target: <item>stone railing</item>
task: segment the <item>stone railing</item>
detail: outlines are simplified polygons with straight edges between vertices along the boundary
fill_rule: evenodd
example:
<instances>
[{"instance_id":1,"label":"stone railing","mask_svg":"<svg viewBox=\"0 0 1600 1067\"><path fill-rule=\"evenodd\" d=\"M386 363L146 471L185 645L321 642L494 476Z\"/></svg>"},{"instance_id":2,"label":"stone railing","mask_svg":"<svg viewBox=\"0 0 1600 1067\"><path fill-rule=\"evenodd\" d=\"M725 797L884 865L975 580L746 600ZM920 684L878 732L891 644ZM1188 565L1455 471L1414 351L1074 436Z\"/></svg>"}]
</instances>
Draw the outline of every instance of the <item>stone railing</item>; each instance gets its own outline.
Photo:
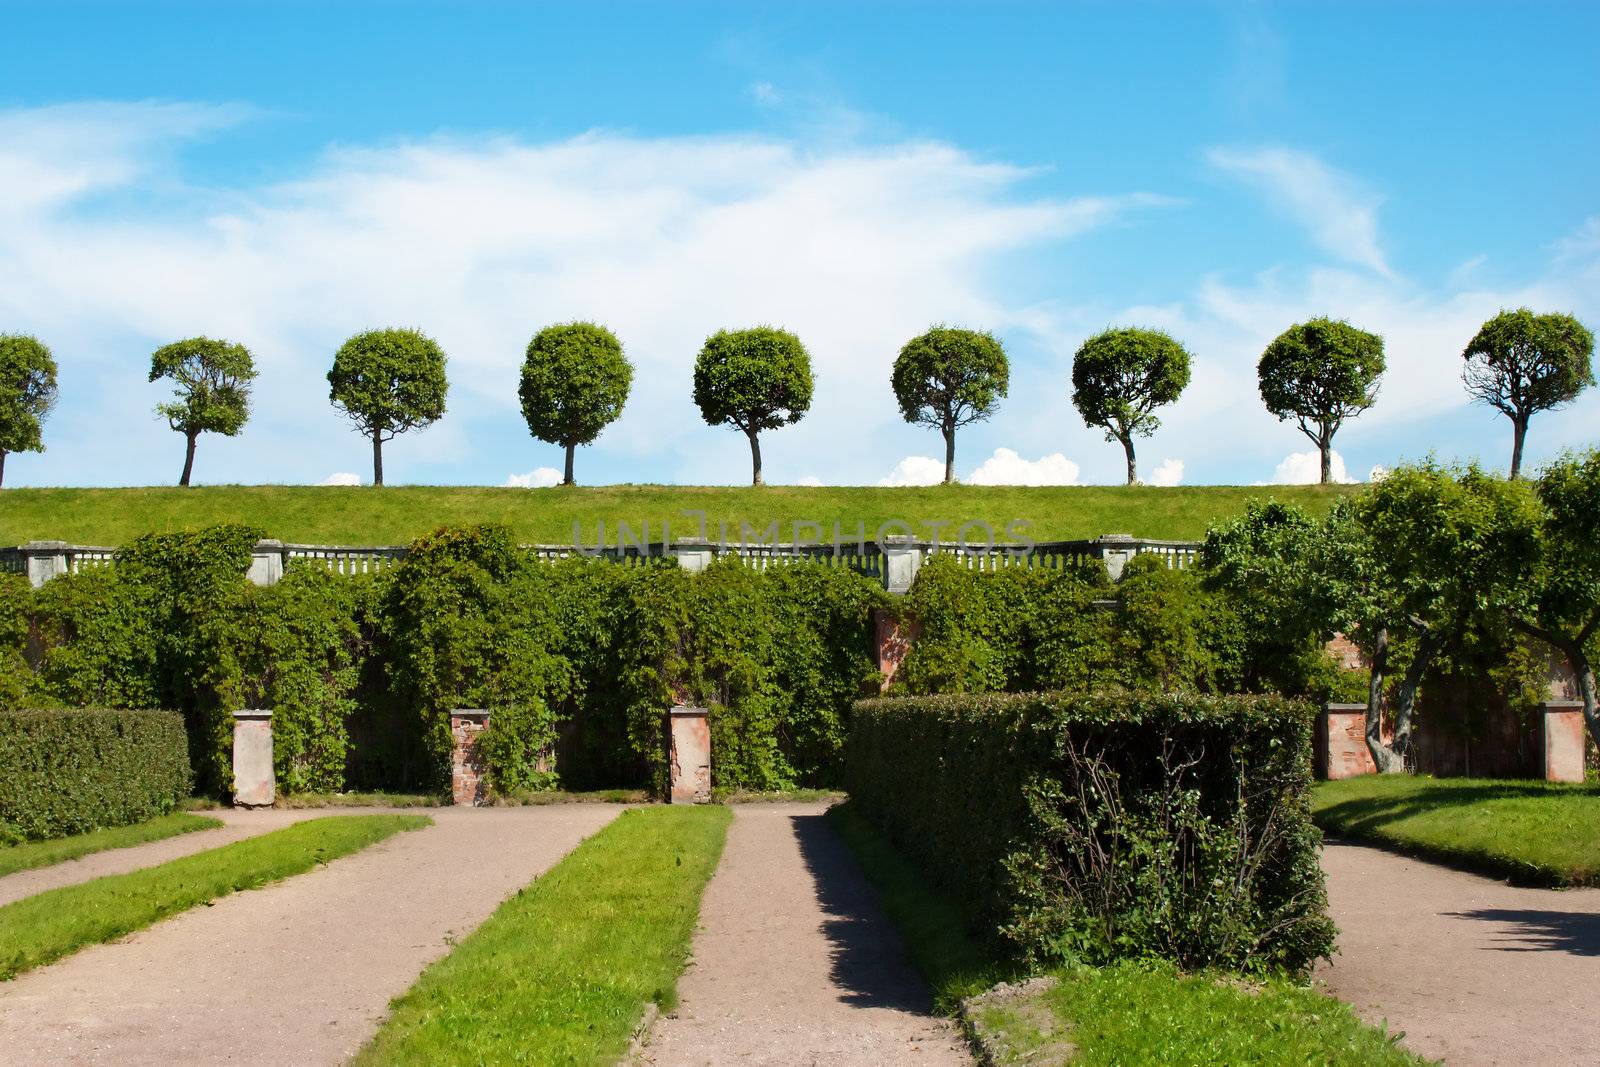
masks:
<instances>
[{"instance_id":1,"label":"stone railing","mask_svg":"<svg viewBox=\"0 0 1600 1067\"><path fill-rule=\"evenodd\" d=\"M907 538L829 543L720 542L684 540L580 548L569 545L525 545L524 549L540 559L553 561L583 554L625 564L638 564L653 559L675 558L684 569L700 572L714 560L730 556L757 570L805 561L847 568L880 581L890 592L907 592L922 562L934 554L951 555L972 569L995 570L1010 567L1060 569L1079 559L1103 559L1113 579L1119 578L1125 564L1139 554L1154 554L1170 567L1182 569L1193 565L1199 555L1199 543L1141 539L1114 533L1088 540L1041 542L1028 544L939 542ZM295 544L266 539L254 546L248 577L258 585L276 584L292 561L314 562L336 573L350 575L383 571L396 566L407 554L405 546L336 546ZM113 563L115 549L37 541L13 548L0 548L0 572L25 573L35 588L56 576Z\"/></svg>"}]
</instances>

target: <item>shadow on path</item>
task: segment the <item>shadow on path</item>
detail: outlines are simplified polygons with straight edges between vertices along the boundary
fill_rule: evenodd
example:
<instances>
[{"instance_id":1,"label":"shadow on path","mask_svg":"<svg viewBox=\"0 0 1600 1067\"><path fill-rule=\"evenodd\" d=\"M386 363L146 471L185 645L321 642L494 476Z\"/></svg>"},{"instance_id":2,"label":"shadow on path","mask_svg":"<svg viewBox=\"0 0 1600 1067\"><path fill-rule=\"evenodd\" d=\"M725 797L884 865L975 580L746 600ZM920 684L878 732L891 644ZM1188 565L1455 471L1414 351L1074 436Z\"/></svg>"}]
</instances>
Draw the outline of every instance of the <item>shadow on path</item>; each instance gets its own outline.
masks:
<instances>
[{"instance_id":1,"label":"shadow on path","mask_svg":"<svg viewBox=\"0 0 1600 1067\"><path fill-rule=\"evenodd\" d=\"M1518 928L1496 938L1496 951L1531 952L1551 951L1591 957L1600 956L1600 915L1590 913L1524 909L1483 908L1469 911L1441 913L1450 917L1504 924Z\"/></svg>"},{"instance_id":2,"label":"shadow on path","mask_svg":"<svg viewBox=\"0 0 1600 1067\"><path fill-rule=\"evenodd\" d=\"M926 985L907 960L903 946L890 920L884 915L875 892L846 845L819 814L791 816L793 830L805 865L813 880L817 901L824 915L822 930L830 945L831 976L846 1003L864 1007L879 1007L932 1016L932 997Z\"/></svg>"}]
</instances>

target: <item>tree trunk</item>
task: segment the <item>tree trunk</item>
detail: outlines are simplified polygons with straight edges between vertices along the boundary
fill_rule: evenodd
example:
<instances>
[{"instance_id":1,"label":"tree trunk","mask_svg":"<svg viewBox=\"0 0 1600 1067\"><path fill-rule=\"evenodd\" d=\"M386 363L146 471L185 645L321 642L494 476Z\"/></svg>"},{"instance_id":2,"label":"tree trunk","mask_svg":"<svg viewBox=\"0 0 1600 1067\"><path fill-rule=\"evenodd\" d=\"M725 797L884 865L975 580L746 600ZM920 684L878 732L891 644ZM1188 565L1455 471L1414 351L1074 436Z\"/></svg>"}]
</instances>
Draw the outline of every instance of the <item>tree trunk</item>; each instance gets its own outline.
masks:
<instances>
[{"instance_id":1,"label":"tree trunk","mask_svg":"<svg viewBox=\"0 0 1600 1067\"><path fill-rule=\"evenodd\" d=\"M1393 750L1403 769L1408 764L1414 763L1411 753L1411 740L1416 694L1424 676L1443 643L1442 639L1430 634L1423 637L1419 643L1416 655L1403 677L1397 692L1395 731Z\"/></svg>"},{"instance_id":2,"label":"tree trunk","mask_svg":"<svg viewBox=\"0 0 1600 1067\"><path fill-rule=\"evenodd\" d=\"M563 486L575 486L574 473L574 459L575 443L566 444Z\"/></svg>"},{"instance_id":3,"label":"tree trunk","mask_svg":"<svg viewBox=\"0 0 1600 1067\"><path fill-rule=\"evenodd\" d=\"M757 430L746 431L751 449L753 469L752 486L763 486L762 461Z\"/></svg>"},{"instance_id":4,"label":"tree trunk","mask_svg":"<svg viewBox=\"0 0 1600 1067\"><path fill-rule=\"evenodd\" d=\"M382 445L381 435L375 433L372 438L373 452L374 486L379 487L384 485L383 474Z\"/></svg>"},{"instance_id":5,"label":"tree trunk","mask_svg":"<svg viewBox=\"0 0 1600 1067\"><path fill-rule=\"evenodd\" d=\"M1125 451L1127 484L1131 486L1139 484L1136 466L1135 450L1131 434L1120 439Z\"/></svg>"},{"instance_id":6,"label":"tree trunk","mask_svg":"<svg viewBox=\"0 0 1600 1067\"><path fill-rule=\"evenodd\" d=\"M1326 485L1332 483L1331 452L1331 434L1325 434L1318 442L1320 454L1320 484Z\"/></svg>"},{"instance_id":7,"label":"tree trunk","mask_svg":"<svg viewBox=\"0 0 1600 1067\"><path fill-rule=\"evenodd\" d=\"M1600 746L1600 710L1597 706L1597 682L1594 666L1586 651L1586 640L1573 640L1561 634L1526 622L1513 616L1511 623L1523 632L1545 643L1560 652L1566 660L1577 681L1586 725L1592 739ZM1593 631L1586 626L1581 635L1589 635Z\"/></svg>"},{"instance_id":8,"label":"tree trunk","mask_svg":"<svg viewBox=\"0 0 1600 1067\"><path fill-rule=\"evenodd\" d=\"M186 434L186 450L185 461L179 483L179 487L188 487L190 484L195 454L197 434L193 432Z\"/></svg>"},{"instance_id":9,"label":"tree trunk","mask_svg":"<svg viewBox=\"0 0 1600 1067\"><path fill-rule=\"evenodd\" d=\"M1404 770L1404 762L1382 741L1381 718L1382 701L1389 651L1389 635L1386 627L1377 632L1375 646L1371 661L1367 709L1365 721L1365 740L1376 769L1381 773L1392 773Z\"/></svg>"},{"instance_id":10,"label":"tree trunk","mask_svg":"<svg viewBox=\"0 0 1600 1067\"><path fill-rule=\"evenodd\" d=\"M1527 431L1529 418L1525 416L1513 418L1514 433L1513 450L1510 472L1510 479L1514 480L1519 478L1523 459L1525 437Z\"/></svg>"},{"instance_id":11,"label":"tree trunk","mask_svg":"<svg viewBox=\"0 0 1600 1067\"><path fill-rule=\"evenodd\" d=\"M945 463L944 484L951 484L954 480L955 444L955 429L952 425L943 429L945 444Z\"/></svg>"},{"instance_id":12,"label":"tree trunk","mask_svg":"<svg viewBox=\"0 0 1600 1067\"><path fill-rule=\"evenodd\" d=\"M5 460L7 453L4 449L0 449L0 486L3 486L4 469L5 465Z\"/></svg>"}]
</instances>

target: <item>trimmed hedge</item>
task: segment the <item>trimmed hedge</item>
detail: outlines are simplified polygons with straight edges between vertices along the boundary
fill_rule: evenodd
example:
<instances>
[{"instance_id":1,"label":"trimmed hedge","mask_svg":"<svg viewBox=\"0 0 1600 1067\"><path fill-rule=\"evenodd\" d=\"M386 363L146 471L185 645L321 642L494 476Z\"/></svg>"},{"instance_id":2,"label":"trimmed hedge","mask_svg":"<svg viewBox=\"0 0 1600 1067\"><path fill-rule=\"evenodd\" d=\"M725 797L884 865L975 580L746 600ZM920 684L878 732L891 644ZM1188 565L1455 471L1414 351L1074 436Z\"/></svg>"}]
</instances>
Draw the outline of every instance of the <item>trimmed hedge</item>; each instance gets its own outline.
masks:
<instances>
[{"instance_id":1,"label":"trimmed hedge","mask_svg":"<svg viewBox=\"0 0 1600 1067\"><path fill-rule=\"evenodd\" d=\"M192 776L183 717L174 712L133 710L69 709L0 711L0 834L27 839L47 839L140 822L170 811L189 793Z\"/></svg>"},{"instance_id":2,"label":"trimmed hedge","mask_svg":"<svg viewBox=\"0 0 1600 1067\"><path fill-rule=\"evenodd\" d=\"M1142 693L895 696L856 703L847 751L846 782L854 806L937 881L969 902L978 924L1030 959L1098 963L1125 957L1162 956L1192 967L1219 966L1303 972L1332 950L1333 934L1309 808L1311 707L1285 698Z\"/></svg>"}]
</instances>

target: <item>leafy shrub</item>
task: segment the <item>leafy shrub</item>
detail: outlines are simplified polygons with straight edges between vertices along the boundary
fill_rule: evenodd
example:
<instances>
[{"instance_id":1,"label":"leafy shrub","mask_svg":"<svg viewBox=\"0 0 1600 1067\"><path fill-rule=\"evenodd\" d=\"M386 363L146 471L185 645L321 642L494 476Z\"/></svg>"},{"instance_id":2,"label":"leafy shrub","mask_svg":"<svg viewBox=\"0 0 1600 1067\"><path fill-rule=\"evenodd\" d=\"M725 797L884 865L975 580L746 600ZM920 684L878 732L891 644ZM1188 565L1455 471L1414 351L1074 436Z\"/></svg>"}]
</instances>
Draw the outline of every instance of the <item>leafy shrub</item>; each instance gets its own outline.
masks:
<instances>
[{"instance_id":1,"label":"leafy shrub","mask_svg":"<svg viewBox=\"0 0 1600 1067\"><path fill-rule=\"evenodd\" d=\"M170 811L190 791L191 773L183 717L173 712L93 709L25 710L0 712L0 824L12 838L44 839L139 822Z\"/></svg>"},{"instance_id":2,"label":"leafy shrub","mask_svg":"<svg viewBox=\"0 0 1600 1067\"><path fill-rule=\"evenodd\" d=\"M983 926L1031 958L1096 962L1133 956L1163 956L1190 966L1258 967L1302 972L1333 946L1309 805L1311 708L1284 698L1102 693L1087 695L964 695L867 700L856 705L847 754L846 782L854 805L942 884L969 901Z\"/></svg>"}]
</instances>

